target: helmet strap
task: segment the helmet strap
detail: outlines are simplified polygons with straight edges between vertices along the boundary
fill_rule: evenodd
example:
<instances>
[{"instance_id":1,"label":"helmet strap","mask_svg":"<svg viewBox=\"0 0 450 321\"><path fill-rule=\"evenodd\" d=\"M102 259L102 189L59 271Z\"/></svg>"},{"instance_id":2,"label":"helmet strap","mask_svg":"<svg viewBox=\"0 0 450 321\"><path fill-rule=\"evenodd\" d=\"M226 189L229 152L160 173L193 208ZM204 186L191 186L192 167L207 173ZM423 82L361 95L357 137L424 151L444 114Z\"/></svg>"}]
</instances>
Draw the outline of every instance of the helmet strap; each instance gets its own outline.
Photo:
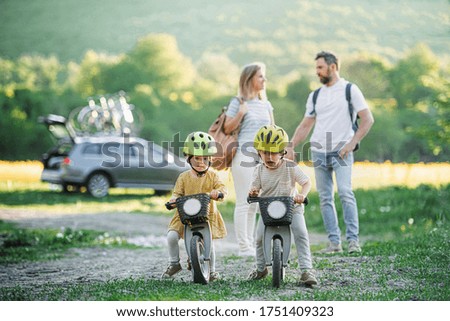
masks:
<instances>
[{"instance_id":1,"label":"helmet strap","mask_svg":"<svg viewBox=\"0 0 450 321\"><path fill-rule=\"evenodd\" d=\"M202 177L206 174L209 169L211 165L211 161L208 162L208 166L206 170L202 171L199 171L194 168L191 163L191 160L193 156L191 155L190 155L187 160L193 171L194 170L196 172L198 177Z\"/></svg>"}]
</instances>

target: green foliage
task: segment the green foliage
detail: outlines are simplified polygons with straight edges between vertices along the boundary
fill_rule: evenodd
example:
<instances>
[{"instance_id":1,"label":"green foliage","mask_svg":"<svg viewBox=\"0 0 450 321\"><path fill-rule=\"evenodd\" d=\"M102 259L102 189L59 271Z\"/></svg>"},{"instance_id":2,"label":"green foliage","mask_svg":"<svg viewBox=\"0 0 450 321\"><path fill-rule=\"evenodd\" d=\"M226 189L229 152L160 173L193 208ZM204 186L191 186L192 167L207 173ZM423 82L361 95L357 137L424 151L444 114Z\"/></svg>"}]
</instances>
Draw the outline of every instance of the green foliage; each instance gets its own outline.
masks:
<instances>
[{"instance_id":1,"label":"green foliage","mask_svg":"<svg viewBox=\"0 0 450 321\"><path fill-rule=\"evenodd\" d=\"M35 28L29 31L51 35L39 44L29 39L34 48L30 52L41 52L49 57L33 54L3 54L10 59L0 57L0 109L3 113L0 122L0 137L15 137L15 140L3 139L0 143L0 159L36 159L52 145L47 133L36 121L39 116L51 113L67 116L72 109L87 104L87 97L109 94L124 90L145 118L140 135L157 142L172 141L175 136L183 137L193 130L206 130L229 99L236 93L240 66L254 60L264 61L268 68L268 96L274 108L276 122L292 134L303 116L306 99L311 89L319 85L314 75L313 60L319 43L338 52L342 62L341 75L359 86L373 107L375 124L356 156L357 160L386 161L445 161L449 159L448 74L446 42L431 41L429 34L439 34L442 20L424 12L432 5L439 16L441 1L430 4L382 1L375 4L359 3L357 13L349 16L355 3L341 0L330 5L323 11L321 2L306 2L288 1L282 6L266 3L256 8L259 13L270 12L269 18L253 21L249 26L245 7L255 9L252 4L231 1L221 6L204 6L196 0L188 5L178 4L174 12L170 3L152 2L152 11L148 13L148 5L141 2L127 7L117 1L108 2L108 8L121 8L116 13L130 19L114 19L114 26L97 15L95 21L82 14L82 6L69 0L62 7L71 9L57 14L61 26L75 14L78 28L59 29L40 20L51 12L58 12L51 1L45 0L22 11L25 16L32 10L28 22ZM12 28L16 23L6 12L20 3L13 3L0 13L0 38L3 44L0 55L20 47L15 41L23 28ZM418 21L414 41L404 37L404 26L399 23L398 30L386 29L390 22L403 21ZM141 33L122 25L124 21L136 21ZM378 5L386 9L386 16L380 17L374 14ZM383 34L386 42L383 47L375 41L377 34ZM85 45L78 37L89 39L87 51L81 50ZM101 6L99 2L91 8L92 16ZM318 21L330 21L328 26L317 25ZM201 36L196 36L197 26L201 26ZM371 20L372 31L364 30ZM113 36L119 31L128 36ZM110 36L97 38L97 33ZM411 49L403 54L404 46ZM190 16L182 11L190 9ZM348 30L361 30L355 34ZM320 19L313 13L320 12Z\"/></svg>"},{"instance_id":2,"label":"green foliage","mask_svg":"<svg viewBox=\"0 0 450 321\"><path fill-rule=\"evenodd\" d=\"M351 77L350 81L356 83L363 93L366 99L386 98L391 96L394 89L390 87L390 83L388 77L390 69L389 64L386 60L379 56L361 53L357 56L349 60L343 64L342 69L340 73L344 78Z\"/></svg>"},{"instance_id":3,"label":"green foliage","mask_svg":"<svg viewBox=\"0 0 450 321\"><path fill-rule=\"evenodd\" d=\"M291 83L287 86L287 89L286 98L290 100L294 103L302 106L306 105L306 101L312 89L310 85L310 81L309 79L305 77L301 77L301 78Z\"/></svg>"},{"instance_id":4,"label":"green foliage","mask_svg":"<svg viewBox=\"0 0 450 321\"><path fill-rule=\"evenodd\" d=\"M361 150L354 154L356 161L362 161L366 159L370 159L374 161L381 162L385 160L391 160L392 162L413 161L417 160L411 158L410 155L411 150L404 150L405 143L409 137L407 135L401 128L400 112L396 109L392 108L392 101L382 100L376 100L371 103L372 112L376 121L370 130L370 134L365 137L363 141Z\"/></svg>"},{"instance_id":5,"label":"green foliage","mask_svg":"<svg viewBox=\"0 0 450 321\"><path fill-rule=\"evenodd\" d=\"M424 141L425 141L430 152L426 154L431 154L435 156L441 156L449 155L450 151L450 105L449 101L450 95L450 77L442 77L439 83L442 88L434 98L430 105L425 105L425 112L420 112L426 121L415 125L412 129L414 136L419 137Z\"/></svg>"},{"instance_id":6,"label":"green foliage","mask_svg":"<svg viewBox=\"0 0 450 321\"><path fill-rule=\"evenodd\" d=\"M165 34L151 34L138 40L137 44L129 53L126 60L132 68L130 69L135 72L134 77L136 77L135 84L149 84L160 92L165 94L185 88L191 83L195 76L195 71L189 59L179 52L175 37Z\"/></svg>"},{"instance_id":7,"label":"green foliage","mask_svg":"<svg viewBox=\"0 0 450 321\"><path fill-rule=\"evenodd\" d=\"M433 83L438 81L439 62L437 58L425 44L418 44L404 58L400 59L390 74L391 82L390 80L392 95L397 101L399 108L408 108L412 107L419 102L434 96Z\"/></svg>"},{"instance_id":8,"label":"green foliage","mask_svg":"<svg viewBox=\"0 0 450 321\"><path fill-rule=\"evenodd\" d=\"M419 41L427 43L434 52L448 56L449 46L445 38L448 26L448 2L444 0L424 1L401 0L397 1L380 0L375 2L354 0L318 1L306 1L286 0L281 4L268 1L259 2L231 0L225 3L205 5L204 0L193 0L188 3L157 0L150 1L136 0L131 7L119 0L101 0L91 3L67 0L55 7L53 0L40 0L38 4L31 5L11 0L3 0L4 5L0 14L0 55L14 59L23 54L37 53L48 56L55 53L63 61L79 61L88 49L115 54L126 52L135 45L136 39L150 32L171 34L175 36L183 53L196 61L206 52L224 53L240 66L253 60L264 60L275 73L282 75L296 69L314 75L309 63L314 54L324 48L332 48L344 56L360 51L371 52L395 61L405 49L413 46ZM255 19L249 18L249 12L255 17L260 17Z\"/></svg>"},{"instance_id":9,"label":"green foliage","mask_svg":"<svg viewBox=\"0 0 450 321\"><path fill-rule=\"evenodd\" d=\"M200 58L196 66L197 72L201 78L200 82L195 86L200 86L205 88L206 92L200 95L200 97L214 97L222 95L229 95L234 92L237 92L239 74L240 72L238 66L231 61L226 54L216 54L208 52L205 52Z\"/></svg>"},{"instance_id":10,"label":"green foliage","mask_svg":"<svg viewBox=\"0 0 450 321\"><path fill-rule=\"evenodd\" d=\"M64 68L60 63L58 59L54 56L49 57L24 55L18 58L15 62L1 58L0 59L0 72L2 76L0 78L0 88L3 88L8 94L12 94L15 89L26 89L34 91L44 90L57 90L60 85L60 76L62 75Z\"/></svg>"}]
</instances>

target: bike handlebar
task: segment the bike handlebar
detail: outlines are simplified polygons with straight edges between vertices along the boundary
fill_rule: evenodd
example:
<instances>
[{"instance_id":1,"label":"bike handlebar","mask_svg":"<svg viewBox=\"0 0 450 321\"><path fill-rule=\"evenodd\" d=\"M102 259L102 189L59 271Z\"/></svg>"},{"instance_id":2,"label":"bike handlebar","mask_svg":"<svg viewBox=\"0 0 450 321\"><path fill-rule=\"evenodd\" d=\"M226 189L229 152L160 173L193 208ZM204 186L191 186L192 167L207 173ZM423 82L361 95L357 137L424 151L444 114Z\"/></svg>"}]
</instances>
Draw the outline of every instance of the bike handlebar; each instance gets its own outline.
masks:
<instances>
[{"instance_id":1,"label":"bike handlebar","mask_svg":"<svg viewBox=\"0 0 450 321\"><path fill-rule=\"evenodd\" d=\"M174 202L167 202L166 201L165 206L167 210L171 210L175 208L176 206L176 201L172 201ZM224 198L224 194L221 192L219 192L218 199L222 199Z\"/></svg>"},{"instance_id":2,"label":"bike handlebar","mask_svg":"<svg viewBox=\"0 0 450 321\"><path fill-rule=\"evenodd\" d=\"M252 196L248 196L247 198L247 202L249 203L253 203L258 202L262 199L265 198L277 198L275 197L264 197ZM303 203L306 207L309 203L309 201L308 197L305 197ZM289 197L292 198L293 200L293 197Z\"/></svg>"}]
</instances>

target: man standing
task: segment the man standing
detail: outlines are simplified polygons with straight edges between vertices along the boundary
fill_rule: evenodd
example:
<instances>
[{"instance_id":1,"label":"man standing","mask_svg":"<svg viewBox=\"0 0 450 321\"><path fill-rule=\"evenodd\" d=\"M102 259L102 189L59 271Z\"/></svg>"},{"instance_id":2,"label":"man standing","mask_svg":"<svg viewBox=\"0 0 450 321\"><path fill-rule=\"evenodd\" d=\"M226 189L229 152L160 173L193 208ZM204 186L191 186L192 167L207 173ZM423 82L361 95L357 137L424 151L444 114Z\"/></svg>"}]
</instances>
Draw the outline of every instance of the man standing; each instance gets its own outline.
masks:
<instances>
[{"instance_id":1,"label":"man standing","mask_svg":"<svg viewBox=\"0 0 450 321\"><path fill-rule=\"evenodd\" d=\"M370 129L374 121L372 114L360 89L354 84L347 90L348 82L339 76L339 64L338 59L333 53L322 51L316 55L316 73L323 85L317 93L311 92L308 98L304 117L297 128L292 139L293 147L305 140L313 127L313 133L310 140L312 159L314 165L317 190L319 194L321 210L325 228L328 234L329 246L320 252L325 253L335 253L342 252L341 235L334 200L333 173L335 173L338 192L342 205L349 253L361 253L359 242L359 225L356 199L352 190L351 181L353 159L353 151ZM357 113L360 119L360 124L357 131L352 126ZM353 106L353 112L351 116L349 102L350 100Z\"/></svg>"}]
</instances>

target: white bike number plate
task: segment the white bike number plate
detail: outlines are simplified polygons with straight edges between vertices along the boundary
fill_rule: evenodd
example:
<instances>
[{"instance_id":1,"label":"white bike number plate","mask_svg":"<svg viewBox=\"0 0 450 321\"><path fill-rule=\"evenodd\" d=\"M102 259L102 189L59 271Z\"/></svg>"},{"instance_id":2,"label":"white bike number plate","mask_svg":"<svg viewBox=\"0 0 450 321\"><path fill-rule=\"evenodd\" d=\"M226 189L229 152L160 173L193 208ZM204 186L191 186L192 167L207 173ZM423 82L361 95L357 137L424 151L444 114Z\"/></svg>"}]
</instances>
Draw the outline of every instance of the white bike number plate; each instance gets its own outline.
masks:
<instances>
[{"instance_id":1,"label":"white bike number plate","mask_svg":"<svg viewBox=\"0 0 450 321\"><path fill-rule=\"evenodd\" d=\"M270 203L267 209L268 211L269 216L273 218L274 219L279 219L283 217L286 213L287 209L285 204L283 202L279 201L274 201Z\"/></svg>"},{"instance_id":2,"label":"white bike number plate","mask_svg":"<svg viewBox=\"0 0 450 321\"><path fill-rule=\"evenodd\" d=\"M183 205L183 210L184 210L186 214L193 216L199 213L201 209L201 204L199 200L195 199L188 199Z\"/></svg>"}]
</instances>

